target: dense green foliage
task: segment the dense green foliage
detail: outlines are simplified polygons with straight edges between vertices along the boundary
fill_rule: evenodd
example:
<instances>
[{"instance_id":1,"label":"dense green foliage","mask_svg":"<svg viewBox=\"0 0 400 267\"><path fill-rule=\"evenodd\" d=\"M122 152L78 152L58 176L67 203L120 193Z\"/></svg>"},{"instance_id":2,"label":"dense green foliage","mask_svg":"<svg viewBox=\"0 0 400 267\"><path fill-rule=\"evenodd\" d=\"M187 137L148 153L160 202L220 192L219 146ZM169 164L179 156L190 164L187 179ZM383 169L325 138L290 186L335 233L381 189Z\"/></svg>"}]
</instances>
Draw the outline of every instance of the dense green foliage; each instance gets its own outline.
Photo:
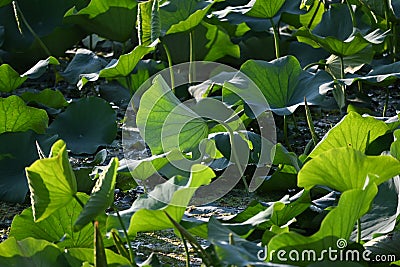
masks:
<instances>
[{"instance_id":1,"label":"dense green foliage","mask_svg":"<svg viewBox=\"0 0 400 267\"><path fill-rule=\"evenodd\" d=\"M32 206L16 216L12 224L9 239L0 244L0 266L158 266L154 255L144 262L137 257L130 243L139 233L173 228L184 244L190 243L205 266L270 266L275 263L309 266L328 266L333 260L325 252L333 248L344 254L349 251L368 252L369 259L387 254L387 264L400 265L399 243L400 239L400 115L388 118L388 101L391 91L399 90L400 64L400 1L346 0L339 3L320 0L254 0L250 1L196 0L123 0L79 0L57 1L35 0L0 0L0 176L0 201L23 202L29 192ZM227 170L238 173L244 184L243 194L261 185L258 195L279 191L288 194L276 202L252 202L246 209L229 220L219 220L213 217L207 221L185 217L185 211L198 192L215 182L227 178L220 173ZM100 147L111 147L120 136L119 127L128 120L117 117L116 108L126 109L127 105L136 112L135 123L151 156L143 159L108 159ZM168 179L139 196L128 210L119 211L113 204L115 187L130 187L139 180L144 181L156 174ZM312 138L300 156L295 153L288 135L288 117L304 110ZM382 114L354 105L348 98L350 93L363 91L363 86L378 94L385 88L386 96ZM331 113L344 117L319 140L314 128L309 105L330 109ZM193 70L195 61L212 61L226 64L240 70L209 74L206 80L198 84ZM188 84L181 85L172 72L170 77L154 76L158 71L182 62L189 62ZM278 131L276 145L275 134L269 139L262 135L258 120L264 116L275 119ZM94 160L76 168L70 159L77 155L93 156ZM47 77L54 84L67 84L62 91L39 87ZM295 249L299 256L313 251L322 258L297 258L290 253ZM363 258L347 265L358 266L373 265L369 260ZM209 246L203 249L195 237L207 238ZM270 251L278 251L294 257L277 257ZM142 93L139 86L148 83L148 90ZM72 59L67 57L78 42ZM255 181L246 179L254 174L258 170ZM360 110L371 114L362 117ZM243 74L255 84L245 80Z\"/></svg>"}]
</instances>

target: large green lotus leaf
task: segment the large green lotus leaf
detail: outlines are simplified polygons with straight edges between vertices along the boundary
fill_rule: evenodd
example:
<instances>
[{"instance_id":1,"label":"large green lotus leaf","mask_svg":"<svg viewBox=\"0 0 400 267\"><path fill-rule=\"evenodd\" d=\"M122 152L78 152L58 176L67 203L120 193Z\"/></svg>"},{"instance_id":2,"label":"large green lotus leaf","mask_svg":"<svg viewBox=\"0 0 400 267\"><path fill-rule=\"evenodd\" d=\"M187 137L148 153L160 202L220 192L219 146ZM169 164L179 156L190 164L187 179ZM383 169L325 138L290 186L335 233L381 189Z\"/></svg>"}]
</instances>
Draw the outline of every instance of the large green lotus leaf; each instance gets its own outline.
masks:
<instances>
[{"instance_id":1,"label":"large green lotus leaf","mask_svg":"<svg viewBox=\"0 0 400 267\"><path fill-rule=\"evenodd\" d=\"M336 190L343 192L352 189L361 189L365 186L367 179L371 180L378 185L395 176L400 174L400 161L390 156L385 155L379 156L366 156L363 152L347 147L334 148L320 154L305 164L298 174L298 186L310 189L317 185L324 185Z\"/></svg>"},{"instance_id":2,"label":"large green lotus leaf","mask_svg":"<svg viewBox=\"0 0 400 267\"><path fill-rule=\"evenodd\" d=\"M85 33L75 25L66 25L62 22L65 12L75 5L80 6L88 0L76 0L54 1L49 2L46 0L18 0L18 4L26 19L30 26L43 42L49 50L51 55L56 57L64 54L67 49L72 47L75 43L84 38ZM4 42L2 48L6 52L2 55L4 63L9 63L14 67L18 68L18 71L24 71L40 60L50 56L41 46L24 23L21 18L19 20L23 35L21 34L16 23L12 5L11 4L0 8L0 25L4 26Z\"/></svg>"},{"instance_id":3,"label":"large green lotus leaf","mask_svg":"<svg viewBox=\"0 0 400 267\"><path fill-rule=\"evenodd\" d=\"M340 239L348 240L355 224L358 219L368 211L373 200L378 190L375 183L370 183L365 188L348 190L341 195L338 205L332 210L327 215L322 222L319 230L311 236L304 236L295 232L290 232L279 234L273 237L268 244L268 252L273 250L277 251L281 249L286 251L286 257L290 250L296 250L301 255L302 252L306 250L312 250L316 252L316 255L324 255L328 261L328 254L326 253L320 254L324 250L338 248L338 240ZM296 262L295 265L306 266L307 262ZM278 257L274 256L272 260L276 262ZM289 260L285 264L291 263ZM341 240L340 246L342 244L343 240Z\"/></svg>"},{"instance_id":4,"label":"large green lotus leaf","mask_svg":"<svg viewBox=\"0 0 400 267\"><path fill-rule=\"evenodd\" d=\"M33 215L36 223L37 222L44 220L58 209L68 204L74 197L77 191L76 179L69 161L65 142L59 139L52 147L49 158L46 158L35 161L30 167L26 168L26 172L28 180L29 188L31 192L31 199L33 210Z\"/></svg>"},{"instance_id":5,"label":"large green lotus leaf","mask_svg":"<svg viewBox=\"0 0 400 267\"><path fill-rule=\"evenodd\" d=\"M214 1L199 0L174 0L166 2L160 6L159 13L161 24L161 32L164 34L169 34L187 31L192 29L200 23L203 19L211 7Z\"/></svg>"},{"instance_id":6,"label":"large green lotus leaf","mask_svg":"<svg viewBox=\"0 0 400 267\"><path fill-rule=\"evenodd\" d=\"M208 127L204 120L178 100L161 76L156 76L151 87L144 93L140 101L139 109L137 115L136 121L142 137L149 146L153 154L160 154L178 148L182 151L186 151L195 148L203 139L207 137L208 131Z\"/></svg>"},{"instance_id":7,"label":"large green lotus leaf","mask_svg":"<svg viewBox=\"0 0 400 267\"><path fill-rule=\"evenodd\" d=\"M96 182L95 186L94 186L89 199L85 205L82 211L79 215L74 224L74 231L79 231L85 226L92 221L96 219L99 215L104 214L105 210L111 205L114 199L114 191L115 187L118 164L118 158L113 158L107 166L103 170Z\"/></svg>"},{"instance_id":8,"label":"large green lotus leaf","mask_svg":"<svg viewBox=\"0 0 400 267\"><path fill-rule=\"evenodd\" d=\"M63 72L61 74L69 83L76 84L79 80L81 75L85 74L89 74L98 72L106 66L107 62L103 58L99 57L93 52L89 50L85 49L78 49L74 57Z\"/></svg>"},{"instance_id":9,"label":"large green lotus leaf","mask_svg":"<svg viewBox=\"0 0 400 267\"><path fill-rule=\"evenodd\" d=\"M361 240L371 240L374 234L381 233L389 233L395 228L396 224L396 220L400 212L400 176L395 177L379 185L378 189L378 193L373 202L371 208L371 210L360 219L361 225ZM356 240L357 234L358 234L357 229L354 229L351 238L352 240Z\"/></svg>"},{"instance_id":10,"label":"large green lotus leaf","mask_svg":"<svg viewBox=\"0 0 400 267\"><path fill-rule=\"evenodd\" d=\"M372 117L363 117L359 114L355 112L351 112L342 119L342 120L331 129L317 145L314 150L310 153L309 157L313 158L320 154L333 148L346 147L350 147L360 151L365 152L371 142L388 132L389 130L388 126L382 121L380 121Z\"/></svg>"},{"instance_id":11,"label":"large green lotus leaf","mask_svg":"<svg viewBox=\"0 0 400 267\"><path fill-rule=\"evenodd\" d=\"M322 94L326 93L327 89L323 86L329 83L332 79L326 72L319 72L315 75L302 70L300 64L294 56L286 56L269 62L258 60L249 60L242 65L240 70L250 78L258 87L264 95L273 112L279 115L290 115L300 105L304 103L304 97L306 97L308 103L317 104L323 100Z\"/></svg>"},{"instance_id":12,"label":"large green lotus leaf","mask_svg":"<svg viewBox=\"0 0 400 267\"><path fill-rule=\"evenodd\" d=\"M248 5L252 7L251 8L250 10L246 12L246 15L254 17L263 18L273 18L278 12L281 8L285 2L285 0L251 0Z\"/></svg>"},{"instance_id":13,"label":"large green lotus leaf","mask_svg":"<svg viewBox=\"0 0 400 267\"><path fill-rule=\"evenodd\" d=\"M161 27L159 11L159 1L155 0L149 0L149 1L138 3L138 17L137 21L138 25L138 37L140 45L148 45L155 41L156 39L160 37L161 33Z\"/></svg>"},{"instance_id":14,"label":"large green lotus leaf","mask_svg":"<svg viewBox=\"0 0 400 267\"><path fill-rule=\"evenodd\" d=\"M10 92L14 90L24 83L27 78L28 77L21 77L18 72L13 69L10 65L6 64L2 64L0 67L0 92Z\"/></svg>"},{"instance_id":15,"label":"large green lotus leaf","mask_svg":"<svg viewBox=\"0 0 400 267\"><path fill-rule=\"evenodd\" d=\"M45 89L37 93L33 92L26 92L21 95L21 97L24 101L29 102L27 103L32 102L52 108L57 109L67 106L68 104L63 94L59 91L57 90Z\"/></svg>"},{"instance_id":16,"label":"large green lotus leaf","mask_svg":"<svg viewBox=\"0 0 400 267\"><path fill-rule=\"evenodd\" d=\"M91 33L95 33L105 38L120 42L124 42L136 34L134 34L137 14L137 1L127 0L92 0L88 6L78 11L76 7L71 8L64 16L64 21L67 23L76 24Z\"/></svg>"},{"instance_id":17,"label":"large green lotus leaf","mask_svg":"<svg viewBox=\"0 0 400 267\"><path fill-rule=\"evenodd\" d=\"M66 141L68 149L73 153L79 154L86 153L92 154L97 150L99 146L108 145L115 139L117 130L116 119L116 115L109 103L98 97L87 97L70 104L64 112L58 115L58 116L49 127L49 132L57 134Z\"/></svg>"},{"instance_id":18,"label":"large green lotus leaf","mask_svg":"<svg viewBox=\"0 0 400 267\"><path fill-rule=\"evenodd\" d=\"M399 129L395 131L394 132L395 141L391 144L390 148L390 152L392 156L393 156L399 160L400 160L400 129Z\"/></svg>"},{"instance_id":19,"label":"large green lotus leaf","mask_svg":"<svg viewBox=\"0 0 400 267\"><path fill-rule=\"evenodd\" d=\"M28 190L28 186L25 172L25 168L32 164L38 158L38 154L36 144L37 140L42 149L46 154L50 149L51 144L55 141L54 138L48 138L45 136L41 136L37 135L31 131L25 131L27 132L6 133L0 134L0 198L2 201L15 202L24 202Z\"/></svg>"},{"instance_id":20,"label":"large green lotus leaf","mask_svg":"<svg viewBox=\"0 0 400 267\"><path fill-rule=\"evenodd\" d=\"M13 221L11 226L10 235L18 240L22 240L29 237L46 240L55 244L61 248L67 248L76 247L81 248L86 247L88 248L93 247L93 234L94 230L92 225L89 225L83 228L78 234L73 231L73 224L82 210L82 208L77 201L72 201L57 210L51 215L45 219L39 222L34 222L32 206L26 209L20 214L16 216ZM88 196L82 193L78 193L79 199L84 203L88 201Z\"/></svg>"},{"instance_id":21,"label":"large green lotus leaf","mask_svg":"<svg viewBox=\"0 0 400 267\"><path fill-rule=\"evenodd\" d=\"M38 133L44 133L47 127L48 123L48 115L44 110L26 106L25 102L19 97L15 95L13 95L6 98L0 98L0 133L9 132L14 132L32 130Z\"/></svg>"},{"instance_id":22,"label":"large green lotus leaf","mask_svg":"<svg viewBox=\"0 0 400 267\"><path fill-rule=\"evenodd\" d=\"M45 240L36 239L31 237L18 241L15 238L11 237L7 239L7 240L0 244L0 266L19 266L46 267L63 266L67 266L67 262L63 255L63 253L56 245Z\"/></svg>"},{"instance_id":23,"label":"large green lotus leaf","mask_svg":"<svg viewBox=\"0 0 400 267\"><path fill-rule=\"evenodd\" d=\"M385 34L380 34L378 29L366 36L364 36L359 32L355 31L349 38L343 41L331 36L325 37L319 36L312 33L308 28L302 27L296 33L297 38L300 42L304 42L311 45L315 48L323 48L329 52L336 55L344 57L352 55L357 53L361 51L371 44L379 44L383 42Z\"/></svg>"},{"instance_id":24,"label":"large green lotus leaf","mask_svg":"<svg viewBox=\"0 0 400 267\"><path fill-rule=\"evenodd\" d=\"M135 47L131 52L127 54L121 55L117 61L111 61L105 68L101 70L99 76L106 78L113 78L123 76L127 76L131 73L142 58L149 53L154 51L159 42L160 41L156 40L147 46L141 45Z\"/></svg>"},{"instance_id":25,"label":"large green lotus leaf","mask_svg":"<svg viewBox=\"0 0 400 267\"><path fill-rule=\"evenodd\" d=\"M173 228L173 225L165 214L166 211L175 221L180 221L194 193L200 186L209 184L215 175L213 171L208 167L203 165L196 164L191 167L191 174L189 179L181 177L174 177L162 184L157 185L148 195L142 195L135 201L130 209L120 212L126 226L129 225L128 234L135 235L139 232L158 230ZM115 216L109 218L108 225L108 229L113 228L121 229L120 223Z\"/></svg>"}]
</instances>

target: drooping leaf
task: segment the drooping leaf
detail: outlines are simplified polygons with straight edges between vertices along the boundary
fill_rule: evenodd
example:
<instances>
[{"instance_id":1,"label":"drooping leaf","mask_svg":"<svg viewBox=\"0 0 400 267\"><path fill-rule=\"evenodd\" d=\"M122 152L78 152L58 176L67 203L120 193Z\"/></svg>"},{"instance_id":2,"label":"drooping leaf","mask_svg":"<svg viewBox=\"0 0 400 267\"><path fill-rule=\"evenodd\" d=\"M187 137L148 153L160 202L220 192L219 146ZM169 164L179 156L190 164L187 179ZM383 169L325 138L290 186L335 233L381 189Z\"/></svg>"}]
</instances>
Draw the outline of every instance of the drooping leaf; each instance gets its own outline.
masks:
<instances>
[{"instance_id":1,"label":"drooping leaf","mask_svg":"<svg viewBox=\"0 0 400 267\"><path fill-rule=\"evenodd\" d=\"M88 153L93 153L101 146L110 144L115 138L117 130L116 121L116 116L115 112L109 104L102 99L95 97L87 97L70 104L64 112L58 115L58 116L49 127L48 131L51 133L58 134L60 138L66 141L68 149L77 154Z\"/></svg>"},{"instance_id":2,"label":"drooping leaf","mask_svg":"<svg viewBox=\"0 0 400 267\"><path fill-rule=\"evenodd\" d=\"M328 214L324 219L321 224L319 231L310 236L304 236L296 232L290 232L279 234L273 237L268 244L268 251L276 250L274 251L282 250L286 251L286 257L290 250L296 250L301 256L304 250L308 251L312 250L318 255L323 255L324 259L329 260L328 255L321 252L330 248L338 249L345 248L356 221L369 210L371 203L377 192L377 187L375 183L371 183L363 189L354 189L346 191L341 195L338 205L332 210ZM297 265L301 262L301 266L305 266L311 261L315 262L317 258L313 258L312 253L309 259L304 261L294 263L288 258L285 264L292 263ZM276 255L271 260L274 262L280 262ZM319 258L320 262L323 259Z\"/></svg>"},{"instance_id":3,"label":"drooping leaf","mask_svg":"<svg viewBox=\"0 0 400 267\"><path fill-rule=\"evenodd\" d=\"M141 99L136 121L142 137L149 146L153 154L159 154L177 148L184 151L197 147L201 140L207 136L208 132L208 128L204 120L178 100L172 92L168 85L161 76L157 76L154 80L152 85L143 95Z\"/></svg>"},{"instance_id":4,"label":"drooping leaf","mask_svg":"<svg viewBox=\"0 0 400 267\"><path fill-rule=\"evenodd\" d=\"M386 33L381 33L379 29L372 32L365 36L362 35L357 29L353 29L351 18L348 8L345 4L331 6L329 10L325 12L320 24L312 31L306 27L300 28L295 34L300 42L306 43L316 48L321 47L331 53L341 57L353 55L361 51L371 44L379 44L383 42Z\"/></svg>"},{"instance_id":5,"label":"drooping leaf","mask_svg":"<svg viewBox=\"0 0 400 267\"><path fill-rule=\"evenodd\" d=\"M31 200L35 222L39 222L45 219L58 209L68 204L73 198L77 191L76 179L68 159L66 148L66 145L61 139L52 146L50 158L41 159L34 162L30 167L26 168L26 173L31 194Z\"/></svg>"},{"instance_id":6,"label":"drooping leaf","mask_svg":"<svg viewBox=\"0 0 400 267\"><path fill-rule=\"evenodd\" d=\"M75 84L80 80L81 75L85 74L89 74L98 72L106 66L107 62L102 58L98 56L90 50L84 49L78 49L74 57L63 72L60 74L70 83Z\"/></svg>"},{"instance_id":7,"label":"drooping leaf","mask_svg":"<svg viewBox=\"0 0 400 267\"><path fill-rule=\"evenodd\" d=\"M14 90L24 83L24 81L28 78L26 77L21 77L18 72L15 71L10 65L6 64L2 64L1 66L0 64L0 92L10 92Z\"/></svg>"},{"instance_id":8,"label":"drooping leaf","mask_svg":"<svg viewBox=\"0 0 400 267\"><path fill-rule=\"evenodd\" d=\"M270 62L255 60L249 60L242 65L240 70L246 74L258 87L264 95L273 112L279 115L287 115L293 113L296 108L304 102L304 97L306 97L308 103L316 104L320 103L323 98L322 94L326 93L328 89L323 86L331 81L331 77L325 72L319 72L315 75L302 70L301 66L295 57L291 56L286 56Z\"/></svg>"},{"instance_id":9,"label":"drooping leaf","mask_svg":"<svg viewBox=\"0 0 400 267\"><path fill-rule=\"evenodd\" d=\"M21 97L24 101L28 102L32 102L46 106L51 108L58 109L67 106L68 104L63 94L59 91L58 90L44 89L44 90L37 93L33 92L26 92L21 95Z\"/></svg>"},{"instance_id":10,"label":"drooping leaf","mask_svg":"<svg viewBox=\"0 0 400 267\"><path fill-rule=\"evenodd\" d=\"M19 241L12 237L7 239L7 240L0 244L0 266L25 266L40 267L63 266L67 265L67 261L64 257L62 252L56 245L44 240L29 237L23 240Z\"/></svg>"},{"instance_id":11,"label":"drooping leaf","mask_svg":"<svg viewBox=\"0 0 400 267\"><path fill-rule=\"evenodd\" d=\"M38 133L44 133L47 127L48 123L48 115L44 110L26 106L23 100L19 97L15 95L12 95L6 98L0 98L0 133L9 132L14 132L32 130Z\"/></svg>"},{"instance_id":12,"label":"drooping leaf","mask_svg":"<svg viewBox=\"0 0 400 267\"><path fill-rule=\"evenodd\" d=\"M175 221L179 222L181 219L190 200L195 192L200 186L209 184L215 175L213 171L208 167L196 164L191 167L191 177L188 179L175 177L162 184L155 186L154 190L147 195L140 196L133 204L131 208L120 213L123 219L128 221L128 223L124 225L129 225L128 234L135 235L139 232L158 230L173 228L173 225L164 213L167 212ZM120 229L119 222L114 218L115 222L111 224L116 227L114 228Z\"/></svg>"},{"instance_id":13,"label":"drooping leaf","mask_svg":"<svg viewBox=\"0 0 400 267\"><path fill-rule=\"evenodd\" d=\"M211 7L214 1L202 0L174 0L163 3L160 7L159 13L160 17L161 25L161 30L163 34L169 34L188 31L198 25L203 19Z\"/></svg>"},{"instance_id":14,"label":"drooping leaf","mask_svg":"<svg viewBox=\"0 0 400 267\"><path fill-rule=\"evenodd\" d=\"M393 83L398 79L400 78L400 62L391 63L391 64L376 66L367 74L363 76L357 76L353 78L349 78L341 80L342 81L347 85L350 85L357 81L361 81L365 83L372 84L378 84L382 86L386 86Z\"/></svg>"},{"instance_id":15,"label":"drooping leaf","mask_svg":"<svg viewBox=\"0 0 400 267\"><path fill-rule=\"evenodd\" d=\"M125 0L92 0L87 7L86 7L78 11L76 7L71 8L64 16L64 22L72 24L76 24L83 28L90 33L95 33L105 38L120 42L125 42L131 37L136 35L134 33L136 20L135 20L137 13L137 1Z\"/></svg>"},{"instance_id":16,"label":"drooping leaf","mask_svg":"<svg viewBox=\"0 0 400 267\"><path fill-rule=\"evenodd\" d=\"M0 198L2 201L15 202L24 202L28 189L28 185L25 173L25 168L32 164L38 157L37 147L36 146L35 141L37 141L42 149L46 154L50 149L51 145L55 140L51 137L37 135L31 131L24 132L6 133L0 134Z\"/></svg>"},{"instance_id":17,"label":"drooping leaf","mask_svg":"<svg viewBox=\"0 0 400 267\"><path fill-rule=\"evenodd\" d=\"M22 240L25 238L31 237L37 239L42 239L54 243L61 248L70 248L74 247L81 248L85 247L90 249L93 245L93 226L89 225L81 230L78 234L73 231L73 224L81 211L82 208L77 201L72 201L55 211L55 212L45 219L39 222L34 222L32 207L26 209L19 215L14 218L10 231L10 237L14 237L18 240ZM84 203L88 200L88 196L78 192L79 199Z\"/></svg>"},{"instance_id":18,"label":"drooping leaf","mask_svg":"<svg viewBox=\"0 0 400 267\"><path fill-rule=\"evenodd\" d=\"M277 0L279 1L271 0L251 0L248 5L252 7L250 10L246 12L246 15L259 18L273 18L278 12L281 8L285 2L285 0Z\"/></svg>"},{"instance_id":19,"label":"drooping leaf","mask_svg":"<svg viewBox=\"0 0 400 267\"><path fill-rule=\"evenodd\" d=\"M360 151L345 146L340 148L334 148L320 154L306 163L300 171L298 177L298 186L310 189L317 185L324 185L336 190L343 192L347 190L356 189L362 189L369 179L378 185L395 176L400 174L400 162L393 157L384 155L378 156L367 156Z\"/></svg>"},{"instance_id":20,"label":"drooping leaf","mask_svg":"<svg viewBox=\"0 0 400 267\"><path fill-rule=\"evenodd\" d=\"M51 65L58 65L60 64L58 60L52 56L51 56L44 60L41 60L37 63L31 68L22 75L20 76L23 77L27 77L30 79L34 79L38 78L44 74L47 69L48 66Z\"/></svg>"},{"instance_id":21,"label":"drooping leaf","mask_svg":"<svg viewBox=\"0 0 400 267\"><path fill-rule=\"evenodd\" d=\"M107 167L105 167L97 180L92 192L88 201L85 205L82 211L79 215L74 224L74 231L79 231L90 222L94 220L98 216L104 213L104 212L112 203L114 199L114 191L115 187L118 164L118 158L113 158L110 162Z\"/></svg>"},{"instance_id":22,"label":"drooping leaf","mask_svg":"<svg viewBox=\"0 0 400 267\"><path fill-rule=\"evenodd\" d=\"M333 148L345 147L349 147L360 151L365 152L369 144L380 136L384 135L389 129L387 125L382 121L380 121L372 117L363 117L355 112L351 112L343 118L340 122L333 127L317 145L314 150L310 153L309 157L313 158L320 154Z\"/></svg>"}]
</instances>

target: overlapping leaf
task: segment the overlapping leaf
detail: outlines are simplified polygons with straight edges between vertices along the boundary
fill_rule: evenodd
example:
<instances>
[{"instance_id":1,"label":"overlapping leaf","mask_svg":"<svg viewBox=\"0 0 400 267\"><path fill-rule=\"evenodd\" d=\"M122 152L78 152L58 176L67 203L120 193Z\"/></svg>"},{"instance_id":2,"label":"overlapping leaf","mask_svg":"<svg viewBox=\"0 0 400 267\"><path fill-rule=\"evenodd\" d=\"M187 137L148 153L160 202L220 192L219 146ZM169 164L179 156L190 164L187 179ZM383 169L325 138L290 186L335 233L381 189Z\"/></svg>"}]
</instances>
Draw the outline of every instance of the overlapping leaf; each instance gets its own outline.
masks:
<instances>
[{"instance_id":1,"label":"overlapping leaf","mask_svg":"<svg viewBox=\"0 0 400 267\"><path fill-rule=\"evenodd\" d=\"M323 99L323 95L330 89L325 87L332 79L326 72L319 72L315 75L302 70L300 65L296 58L292 56L286 56L270 62L255 60L249 60L242 65L240 70L248 76L258 87L264 95L270 106L272 111L279 115L287 115L293 113L298 106L304 103L304 97L306 97L308 103L319 104Z\"/></svg>"},{"instance_id":2,"label":"overlapping leaf","mask_svg":"<svg viewBox=\"0 0 400 267\"><path fill-rule=\"evenodd\" d=\"M153 154L158 154L170 151L170 150L179 148L182 152L197 147L201 140L207 136L208 132L208 128L204 120L178 100L161 76L157 76L154 80L152 85L143 95L141 99L136 121L142 137L149 146Z\"/></svg>"},{"instance_id":3,"label":"overlapping leaf","mask_svg":"<svg viewBox=\"0 0 400 267\"><path fill-rule=\"evenodd\" d=\"M61 139L52 146L50 158L40 159L33 163L30 167L26 168L26 172L28 180L29 187L31 194L31 199L33 211L33 216L36 222L39 222L45 219L60 208L68 204L74 197L77 192L77 188L76 179L71 166L69 162L65 144Z\"/></svg>"},{"instance_id":4,"label":"overlapping leaf","mask_svg":"<svg viewBox=\"0 0 400 267\"><path fill-rule=\"evenodd\" d=\"M9 132L21 132L29 130L33 130L37 133L44 133L47 127L48 121L48 115L44 110L26 106L23 100L19 96L13 95L6 98L0 98L0 133Z\"/></svg>"}]
</instances>

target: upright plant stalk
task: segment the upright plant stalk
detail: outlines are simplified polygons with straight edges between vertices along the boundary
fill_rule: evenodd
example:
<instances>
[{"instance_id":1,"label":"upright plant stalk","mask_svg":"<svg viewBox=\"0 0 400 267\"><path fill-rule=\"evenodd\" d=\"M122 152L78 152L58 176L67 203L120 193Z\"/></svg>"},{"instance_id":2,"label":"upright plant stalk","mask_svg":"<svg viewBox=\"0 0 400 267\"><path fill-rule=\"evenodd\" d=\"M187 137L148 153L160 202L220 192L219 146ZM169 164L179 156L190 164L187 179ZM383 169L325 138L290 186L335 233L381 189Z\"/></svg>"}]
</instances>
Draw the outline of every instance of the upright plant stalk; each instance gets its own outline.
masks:
<instances>
[{"instance_id":1,"label":"upright plant stalk","mask_svg":"<svg viewBox=\"0 0 400 267\"><path fill-rule=\"evenodd\" d=\"M386 87L386 91L385 102L383 110L383 117L386 117L389 99L389 91L388 87Z\"/></svg>"},{"instance_id":2,"label":"upright plant stalk","mask_svg":"<svg viewBox=\"0 0 400 267\"><path fill-rule=\"evenodd\" d=\"M361 225L361 221L359 218L357 221L357 235L356 242L359 243L361 242L361 230L362 232Z\"/></svg>"},{"instance_id":3,"label":"upright plant stalk","mask_svg":"<svg viewBox=\"0 0 400 267\"><path fill-rule=\"evenodd\" d=\"M116 212L118 219L122 228L127 241L128 248L130 260L131 263L135 263L134 262L133 248L131 246L131 242L125 226L119 213L118 209L115 207L113 207Z\"/></svg>"},{"instance_id":4,"label":"upright plant stalk","mask_svg":"<svg viewBox=\"0 0 400 267\"><path fill-rule=\"evenodd\" d=\"M318 5L316 9L313 14L313 15L310 21L307 26L310 29L311 28L313 23L320 8L322 1L323 0L319 0L318 3Z\"/></svg>"},{"instance_id":5,"label":"upright plant stalk","mask_svg":"<svg viewBox=\"0 0 400 267\"><path fill-rule=\"evenodd\" d=\"M42 48L46 54L46 55L50 57L51 55L50 51L40 38L32 28L26 19L17 2L13 0L12 4L14 9L15 14L16 12L16 19L18 24L18 15L29 31L34 37ZM21 33L22 35L22 29L20 29Z\"/></svg>"},{"instance_id":6,"label":"upright plant stalk","mask_svg":"<svg viewBox=\"0 0 400 267\"><path fill-rule=\"evenodd\" d=\"M285 115L283 116L284 122L283 130L284 132L284 137L286 145L289 150L292 150L291 146L289 142L288 135L288 128L287 115Z\"/></svg>"},{"instance_id":7,"label":"upright plant stalk","mask_svg":"<svg viewBox=\"0 0 400 267\"><path fill-rule=\"evenodd\" d=\"M190 256L188 247L185 239L183 235L181 233L181 238L183 243L186 256L186 267L190 267Z\"/></svg>"},{"instance_id":8,"label":"upright plant stalk","mask_svg":"<svg viewBox=\"0 0 400 267\"><path fill-rule=\"evenodd\" d=\"M275 49L275 54L276 58L280 58L280 52L279 35L279 31L277 27L274 23L272 18L270 18L270 20L273 30L274 43Z\"/></svg>"},{"instance_id":9,"label":"upright plant stalk","mask_svg":"<svg viewBox=\"0 0 400 267\"><path fill-rule=\"evenodd\" d=\"M352 22L353 28L356 28L357 25L355 15L350 3L348 3L350 2L346 0L346 3L348 7L350 14Z\"/></svg>"},{"instance_id":10,"label":"upright plant stalk","mask_svg":"<svg viewBox=\"0 0 400 267\"><path fill-rule=\"evenodd\" d=\"M339 56L340 64L340 79L344 79L345 75L345 68L343 56ZM340 91L343 101L344 106L346 103L346 86L344 84L340 84L341 92ZM339 108L341 109L344 107Z\"/></svg>"},{"instance_id":11,"label":"upright plant stalk","mask_svg":"<svg viewBox=\"0 0 400 267\"><path fill-rule=\"evenodd\" d=\"M194 64L193 63L195 55L194 54L194 34L192 29L189 33L189 54L189 84L192 84L195 78L194 76L195 68Z\"/></svg>"},{"instance_id":12,"label":"upright plant stalk","mask_svg":"<svg viewBox=\"0 0 400 267\"><path fill-rule=\"evenodd\" d=\"M244 170L243 170L241 165L240 164L239 158L235 147L234 144L234 134L232 129L228 124L224 122L219 122L228 130L229 134L229 138L231 146L231 150L232 156L234 161L238 167L240 174L244 174ZM241 176L247 195L249 195L250 194L248 185L246 179L244 175Z\"/></svg>"},{"instance_id":13,"label":"upright plant stalk","mask_svg":"<svg viewBox=\"0 0 400 267\"><path fill-rule=\"evenodd\" d=\"M315 130L312 118L311 113L306 100L306 97L304 97L305 108L307 121L312 138L315 147L317 145L318 141L318 137L315 131Z\"/></svg>"},{"instance_id":14,"label":"upright plant stalk","mask_svg":"<svg viewBox=\"0 0 400 267\"><path fill-rule=\"evenodd\" d=\"M167 46L163 42L163 47L165 52L167 56L168 63L170 75L172 91L174 92L175 90L175 81L174 74L172 68L172 60L170 52Z\"/></svg>"}]
</instances>

